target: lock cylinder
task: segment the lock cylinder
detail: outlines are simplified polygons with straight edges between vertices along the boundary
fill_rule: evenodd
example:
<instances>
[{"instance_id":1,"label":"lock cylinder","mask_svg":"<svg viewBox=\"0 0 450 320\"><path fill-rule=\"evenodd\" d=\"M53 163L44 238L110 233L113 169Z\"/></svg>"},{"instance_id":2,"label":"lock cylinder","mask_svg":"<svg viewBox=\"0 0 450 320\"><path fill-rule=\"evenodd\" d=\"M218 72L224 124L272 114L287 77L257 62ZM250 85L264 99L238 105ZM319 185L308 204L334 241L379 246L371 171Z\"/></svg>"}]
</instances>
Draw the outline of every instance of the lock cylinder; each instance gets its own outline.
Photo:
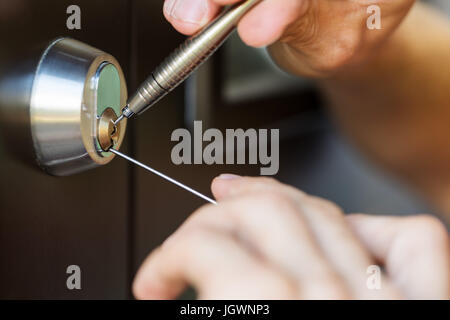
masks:
<instances>
[{"instance_id":1,"label":"lock cylinder","mask_svg":"<svg viewBox=\"0 0 450 320\"><path fill-rule=\"evenodd\" d=\"M119 141L121 129L122 127L121 123L116 125L115 122L118 118L116 114L112 108L107 108L102 114L98 122L98 141L101 148L103 152L107 153L111 148L116 148ZM105 154L105 156L109 156L111 154Z\"/></svg>"},{"instance_id":2,"label":"lock cylinder","mask_svg":"<svg viewBox=\"0 0 450 320\"><path fill-rule=\"evenodd\" d=\"M116 156L107 150L112 147L119 149L123 141L126 130L126 120L115 126L112 122L121 113L121 106L125 105L127 100L127 92L125 80L121 67L114 57L102 51L76 40L68 38L62 38L54 41L50 44L42 55L34 75L29 108L29 117L33 148L38 165L49 174L63 176L80 172L109 163Z\"/></svg>"}]
</instances>

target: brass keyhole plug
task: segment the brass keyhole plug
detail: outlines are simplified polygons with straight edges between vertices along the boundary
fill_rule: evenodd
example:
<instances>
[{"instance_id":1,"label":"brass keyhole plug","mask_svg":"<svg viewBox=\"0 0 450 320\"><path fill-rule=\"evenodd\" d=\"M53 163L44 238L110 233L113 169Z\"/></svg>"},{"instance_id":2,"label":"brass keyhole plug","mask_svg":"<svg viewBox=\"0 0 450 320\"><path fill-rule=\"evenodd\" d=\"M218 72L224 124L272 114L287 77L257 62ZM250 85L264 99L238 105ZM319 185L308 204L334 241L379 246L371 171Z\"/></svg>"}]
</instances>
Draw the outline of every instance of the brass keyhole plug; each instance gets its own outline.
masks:
<instances>
[{"instance_id":1,"label":"brass keyhole plug","mask_svg":"<svg viewBox=\"0 0 450 320\"><path fill-rule=\"evenodd\" d=\"M112 108L107 108L102 114L98 122L98 141L103 151L107 151L111 148L117 145L120 135L121 126L121 122L115 126L114 122L118 119L116 114Z\"/></svg>"}]
</instances>

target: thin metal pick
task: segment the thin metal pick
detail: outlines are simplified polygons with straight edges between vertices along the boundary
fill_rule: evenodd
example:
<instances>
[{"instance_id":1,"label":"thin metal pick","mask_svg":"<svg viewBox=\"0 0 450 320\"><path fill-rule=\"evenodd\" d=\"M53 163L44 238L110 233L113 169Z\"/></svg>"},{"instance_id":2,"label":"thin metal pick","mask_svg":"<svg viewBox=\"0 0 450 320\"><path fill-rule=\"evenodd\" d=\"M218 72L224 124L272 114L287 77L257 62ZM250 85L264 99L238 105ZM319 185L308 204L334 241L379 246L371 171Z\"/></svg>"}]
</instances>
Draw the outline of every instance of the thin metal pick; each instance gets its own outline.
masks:
<instances>
[{"instance_id":1,"label":"thin metal pick","mask_svg":"<svg viewBox=\"0 0 450 320\"><path fill-rule=\"evenodd\" d=\"M135 164L145 169L178 186L211 203L216 205L218 203L217 202L210 198L187 186L150 167L116 150L112 148L107 151L109 151Z\"/></svg>"},{"instance_id":2,"label":"thin metal pick","mask_svg":"<svg viewBox=\"0 0 450 320\"><path fill-rule=\"evenodd\" d=\"M124 118L124 115L123 114L121 115L114 121L113 122L114 125L116 125L120 123L120 120L121 122Z\"/></svg>"}]
</instances>

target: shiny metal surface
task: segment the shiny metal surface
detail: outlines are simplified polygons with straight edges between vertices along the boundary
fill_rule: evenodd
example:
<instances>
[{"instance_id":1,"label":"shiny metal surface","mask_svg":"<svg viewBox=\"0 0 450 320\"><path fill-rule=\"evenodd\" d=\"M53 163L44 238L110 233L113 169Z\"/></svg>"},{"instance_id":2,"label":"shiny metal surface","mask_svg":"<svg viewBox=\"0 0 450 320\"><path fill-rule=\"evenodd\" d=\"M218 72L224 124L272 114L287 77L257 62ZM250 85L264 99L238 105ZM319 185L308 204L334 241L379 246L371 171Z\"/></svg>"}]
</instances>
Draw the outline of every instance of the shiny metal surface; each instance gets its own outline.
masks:
<instances>
[{"instance_id":1,"label":"shiny metal surface","mask_svg":"<svg viewBox=\"0 0 450 320\"><path fill-rule=\"evenodd\" d=\"M203 30L194 36L188 39L163 62L147 79L130 99L127 105L122 112L125 117L129 118L135 114L140 114L144 112L180 84L217 50L234 30L242 17L257 4L263 0L248 0L230 7Z\"/></svg>"},{"instance_id":2,"label":"shiny metal surface","mask_svg":"<svg viewBox=\"0 0 450 320\"><path fill-rule=\"evenodd\" d=\"M124 77L119 64L112 56L74 39L65 38L56 40L50 44L41 57L34 78L30 101L30 119L32 139L36 159L39 166L49 174L63 176L80 172L101 165L108 164L114 157L103 153L97 140L98 122L97 107L97 99L100 73L106 65L111 64L118 70L120 81L120 97L121 103L126 101L127 93ZM126 123L124 122L115 146L119 149L125 133Z\"/></svg>"}]
</instances>

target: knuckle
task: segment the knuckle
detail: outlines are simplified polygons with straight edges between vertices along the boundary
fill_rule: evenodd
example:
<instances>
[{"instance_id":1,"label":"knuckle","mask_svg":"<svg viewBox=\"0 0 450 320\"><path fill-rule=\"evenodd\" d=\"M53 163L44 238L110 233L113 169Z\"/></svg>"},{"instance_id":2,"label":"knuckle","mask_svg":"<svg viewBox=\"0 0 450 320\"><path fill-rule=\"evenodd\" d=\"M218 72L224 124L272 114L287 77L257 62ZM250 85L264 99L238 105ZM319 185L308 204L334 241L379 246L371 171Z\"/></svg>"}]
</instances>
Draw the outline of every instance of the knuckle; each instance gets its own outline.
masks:
<instances>
[{"instance_id":1,"label":"knuckle","mask_svg":"<svg viewBox=\"0 0 450 320\"><path fill-rule=\"evenodd\" d=\"M326 55L320 60L318 65L316 68L321 72L329 72L337 70L341 68L346 65L350 61L351 61L355 53L347 48L339 47L334 48Z\"/></svg>"},{"instance_id":2,"label":"knuckle","mask_svg":"<svg viewBox=\"0 0 450 320\"><path fill-rule=\"evenodd\" d=\"M328 200L316 197L311 197L310 196L312 205L314 208L330 218L339 218L343 216L343 212L341 208L333 202L332 202Z\"/></svg>"},{"instance_id":3,"label":"knuckle","mask_svg":"<svg viewBox=\"0 0 450 320\"><path fill-rule=\"evenodd\" d=\"M263 215L271 215L275 213L278 215L283 213L283 215L297 213L297 208L294 201L287 193L276 190L261 190L261 191L247 196L245 200L247 207L253 208L253 212L258 212Z\"/></svg>"},{"instance_id":4,"label":"knuckle","mask_svg":"<svg viewBox=\"0 0 450 320\"><path fill-rule=\"evenodd\" d=\"M426 240L430 241L434 243L445 243L449 241L449 236L446 228L444 224L437 218L431 215L422 215L410 218L412 222L410 232L417 236L418 239Z\"/></svg>"},{"instance_id":5,"label":"knuckle","mask_svg":"<svg viewBox=\"0 0 450 320\"><path fill-rule=\"evenodd\" d=\"M360 43L360 36L358 32L348 32L348 33L339 35L338 39L333 46L328 47L325 54L320 57L322 58L317 60L315 68L321 72L329 72L337 70L349 64L355 57L357 55Z\"/></svg>"},{"instance_id":6,"label":"knuckle","mask_svg":"<svg viewBox=\"0 0 450 320\"><path fill-rule=\"evenodd\" d=\"M278 191L272 190L274 191L268 191L262 192L258 195L256 201L257 199L260 203L264 203L269 204L274 207L285 207L290 206L292 205L292 201L290 197L285 193Z\"/></svg>"}]
</instances>

